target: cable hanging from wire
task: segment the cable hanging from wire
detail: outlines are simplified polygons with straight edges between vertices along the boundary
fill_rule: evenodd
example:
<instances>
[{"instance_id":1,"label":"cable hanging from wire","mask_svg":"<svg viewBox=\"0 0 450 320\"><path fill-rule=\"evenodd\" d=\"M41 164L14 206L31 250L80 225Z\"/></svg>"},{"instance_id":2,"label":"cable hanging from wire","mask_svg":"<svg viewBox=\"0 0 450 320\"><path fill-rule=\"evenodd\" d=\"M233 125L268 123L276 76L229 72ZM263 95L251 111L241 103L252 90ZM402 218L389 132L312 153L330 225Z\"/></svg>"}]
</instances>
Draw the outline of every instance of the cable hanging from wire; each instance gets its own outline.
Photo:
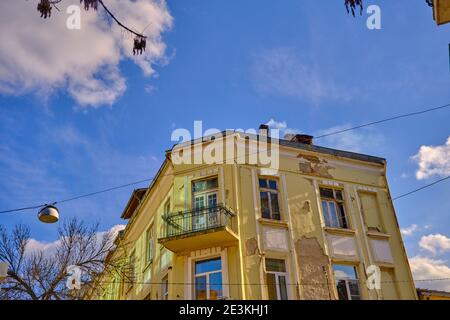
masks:
<instances>
[{"instance_id":1,"label":"cable hanging from wire","mask_svg":"<svg viewBox=\"0 0 450 320\"><path fill-rule=\"evenodd\" d=\"M80 3L84 4L84 9L87 11L91 9L97 12L98 8L98 4L100 4L109 17L118 25L125 30L129 32L135 36L133 44L133 55L142 55L146 48L146 41L147 37L141 33L138 32L127 26L118 19L105 4L102 0L80 0ZM59 11L56 5L62 2L64 0L42 0L38 3L37 10L41 13L41 18L46 19L51 17L52 8L54 7Z\"/></svg>"}]
</instances>

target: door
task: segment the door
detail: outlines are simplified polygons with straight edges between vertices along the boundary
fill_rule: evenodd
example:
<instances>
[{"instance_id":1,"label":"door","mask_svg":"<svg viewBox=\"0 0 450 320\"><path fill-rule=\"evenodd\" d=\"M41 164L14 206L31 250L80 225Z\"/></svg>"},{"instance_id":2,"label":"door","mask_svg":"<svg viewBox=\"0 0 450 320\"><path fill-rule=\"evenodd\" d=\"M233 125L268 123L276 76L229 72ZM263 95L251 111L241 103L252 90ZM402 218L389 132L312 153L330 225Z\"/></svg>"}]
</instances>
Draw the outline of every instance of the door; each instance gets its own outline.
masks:
<instances>
[{"instance_id":1,"label":"door","mask_svg":"<svg viewBox=\"0 0 450 320\"><path fill-rule=\"evenodd\" d=\"M206 206L206 195L202 194L203 195L196 195L194 201L194 205L193 220L192 218L193 224L193 230L200 230L205 228L206 226L206 222L204 209Z\"/></svg>"},{"instance_id":2,"label":"door","mask_svg":"<svg viewBox=\"0 0 450 320\"><path fill-rule=\"evenodd\" d=\"M208 227L217 227L219 224L219 215L217 207L217 193L211 193L207 195L208 207L208 211L207 209L208 214L208 218L207 219L208 223Z\"/></svg>"}]
</instances>

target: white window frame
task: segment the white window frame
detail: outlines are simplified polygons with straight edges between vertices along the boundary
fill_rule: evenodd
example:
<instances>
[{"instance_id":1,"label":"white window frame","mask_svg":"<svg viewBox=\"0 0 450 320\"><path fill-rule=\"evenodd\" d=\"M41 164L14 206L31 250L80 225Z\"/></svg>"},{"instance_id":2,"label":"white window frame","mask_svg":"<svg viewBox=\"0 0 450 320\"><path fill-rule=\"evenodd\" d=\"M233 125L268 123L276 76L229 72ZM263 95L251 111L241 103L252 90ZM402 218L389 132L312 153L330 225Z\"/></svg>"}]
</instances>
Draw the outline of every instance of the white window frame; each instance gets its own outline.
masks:
<instances>
[{"instance_id":1,"label":"white window frame","mask_svg":"<svg viewBox=\"0 0 450 320\"><path fill-rule=\"evenodd\" d=\"M192 210L196 210L196 206L195 202L197 197L202 196L204 197L204 205L203 209L207 209L209 205L208 202L208 197L214 195L216 199L216 205L220 204L219 203L219 176L212 176L210 177L204 178L192 181L192 187L191 186L192 194L192 205L191 203ZM210 180L217 180L217 187L198 192L195 192L192 188L195 184L195 183L203 181L208 181ZM218 219L217 215L213 217L209 216L205 211L204 217L194 217L192 220L192 228L197 222L200 226L200 218L205 219L203 223L206 227L208 223L207 219L211 218ZM184 221L187 222L187 219Z\"/></svg>"},{"instance_id":2,"label":"white window frame","mask_svg":"<svg viewBox=\"0 0 450 320\"><path fill-rule=\"evenodd\" d=\"M271 274L275 275L275 281L277 296L277 300L281 300L281 293L280 289L279 276L283 276L285 277L285 281L287 300L289 300L290 296L288 283L289 281L289 276L288 271L287 260L283 258L269 258L269 257L266 259L281 260L284 262L286 272L272 271L268 271L266 270L266 274ZM267 297L269 297L269 290L267 282L267 278L266 280L267 290ZM266 269L266 265L265 268Z\"/></svg>"},{"instance_id":3,"label":"white window frame","mask_svg":"<svg viewBox=\"0 0 450 320\"><path fill-rule=\"evenodd\" d=\"M223 274L223 263L222 258L219 254L219 256L207 258L205 259L199 259L194 262L194 281L193 296L196 297L196 279L200 277L206 277L206 289L207 295L206 300L210 300L211 296L210 295L210 277L212 274L216 274L221 273L222 277L222 295L221 299L223 299L224 295ZM201 273L195 273L195 265L196 263L210 260L215 260L220 258L221 262L221 269L219 270L212 271Z\"/></svg>"},{"instance_id":4,"label":"white window frame","mask_svg":"<svg viewBox=\"0 0 450 320\"><path fill-rule=\"evenodd\" d=\"M349 220L347 214L347 210L345 200L345 191L340 189L333 188L329 186L319 186L319 194L322 214L324 219L325 226L327 227L341 229L351 229ZM333 191L333 198L322 197L320 193L320 189L329 189ZM330 203L334 204L336 214L336 218L334 219L331 213L330 207ZM342 195L342 200L337 199L336 195L336 191L340 191ZM328 217L328 221L330 221L330 225L327 226L325 217L326 213L327 213ZM327 210L328 211L324 213L323 205L324 201L326 204ZM342 214L339 204L343 204L342 205L344 211ZM345 228L342 221L339 221L343 218L347 226ZM337 226L333 223L336 222Z\"/></svg>"},{"instance_id":5,"label":"white window frame","mask_svg":"<svg viewBox=\"0 0 450 320\"><path fill-rule=\"evenodd\" d=\"M207 202L208 196L214 194L216 195L217 203L219 202L218 195L219 187L215 187L217 188L208 189L203 191L196 192L191 189L192 191L192 206L191 204L192 209L195 209L195 200L197 196L205 196L206 207L208 206ZM192 187L198 182L212 180L216 179L219 184L219 180L217 176L212 176L214 177L204 178L197 180L192 181Z\"/></svg>"},{"instance_id":6,"label":"white window frame","mask_svg":"<svg viewBox=\"0 0 450 320\"><path fill-rule=\"evenodd\" d=\"M205 249L204 253L195 251L192 251L186 262L185 269L185 278L190 279L185 286L185 300L195 300L195 262L200 261L212 259L219 257L221 257L222 269L222 282L223 298L226 299L229 297L229 286L228 282L229 277L228 272L228 255L227 248L213 247L215 248L211 248Z\"/></svg>"},{"instance_id":7,"label":"white window frame","mask_svg":"<svg viewBox=\"0 0 450 320\"><path fill-rule=\"evenodd\" d=\"M356 275L356 279L348 278L343 278L337 279L334 275L334 267L333 270L333 275L335 286L336 296L339 300L338 290L337 292L337 286L338 280L342 281L343 280L345 282L346 292L348 300L353 300L352 297L349 284L350 282L354 282L358 285L359 295L360 300L362 300L361 285L360 285L358 268L356 266L352 265L347 265L348 267L352 267ZM332 264L335 265L341 265L339 264Z\"/></svg>"}]
</instances>

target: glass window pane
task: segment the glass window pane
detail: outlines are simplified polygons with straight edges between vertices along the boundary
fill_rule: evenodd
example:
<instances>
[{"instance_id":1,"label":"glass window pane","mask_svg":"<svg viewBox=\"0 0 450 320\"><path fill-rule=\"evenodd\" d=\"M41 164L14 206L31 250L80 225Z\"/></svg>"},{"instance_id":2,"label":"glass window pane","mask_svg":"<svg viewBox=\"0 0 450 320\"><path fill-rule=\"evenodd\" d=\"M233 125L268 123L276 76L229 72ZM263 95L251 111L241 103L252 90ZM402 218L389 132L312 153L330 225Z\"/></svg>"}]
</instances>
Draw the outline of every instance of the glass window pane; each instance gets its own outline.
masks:
<instances>
[{"instance_id":1,"label":"glass window pane","mask_svg":"<svg viewBox=\"0 0 450 320\"><path fill-rule=\"evenodd\" d=\"M163 300L167 300L168 298L168 278L167 276L163 278L162 283L162 298Z\"/></svg>"},{"instance_id":2,"label":"glass window pane","mask_svg":"<svg viewBox=\"0 0 450 320\"><path fill-rule=\"evenodd\" d=\"M335 190L336 199L340 200L344 200L343 199L342 191L340 190Z\"/></svg>"},{"instance_id":3,"label":"glass window pane","mask_svg":"<svg viewBox=\"0 0 450 320\"><path fill-rule=\"evenodd\" d=\"M220 272L216 273L214 273L210 274L209 284L210 288L210 299L213 300L221 299L223 296L222 274L221 272Z\"/></svg>"},{"instance_id":4,"label":"glass window pane","mask_svg":"<svg viewBox=\"0 0 450 320\"><path fill-rule=\"evenodd\" d=\"M266 271L279 272L286 272L286 270L285 261L280 259L265 259L266 269Z\"/></svg>"},{"instance_id":5,"label":"glass window pane","mask_svg":"<svg viewBox=\"0 0 450 320\"><path fill-rule=\"evenodd\" d=\"M267 273L266 278L267 285L268 289L268 296L269 300L277 300L277 292L275 275L271 273Z\"/></svg>"},{"instance_id":6,"label":"glass window pane","mask_svg":"<svg viewBox=\"0 0 450 320\"><path fill-rule=\"evenodd\" d=\"M278 200L278 194L273 192L272 191L270 195L271 197L271 203L272 215L272 219L280 220L280 214Z\"/></svg>"},{"instance_id":7,"label":"glass window pane","mask_svg":"<svg viewBox=\"0 0 450 320\"><path fill-rule=\"evenodd\" d=\"M274 180L269 180L269 188L272 189L277 190L277 182Z\"/></svg>"},{"instance_id":8,"label":"glass window pane","mask_svg":"<svg viewBox=\"0 0 450 320\"><path fill-rule=\"evenodd\" d=\"M208 180L207 179L207 183L206 188L209 189L214 189L218 188L218 179L216 178Z\"/></svg>"},{"instance_id":9,"label":"glass window pane","mask_svg":"<svg viewBox=\"0 0 450 320\"><path fill-rule=\"evenodd\" d=\"M332 189L326 188L320 188L320 196L324 198L334 199L332 198L334 198L333 191Z\"/></svg>"},{"instance_id":10,"label":"glass window pane","mask_svg":"<svg viewBox=\"0 0 450 320\"><path fill-rule=\"evenodd\" d=\"M216 271L220 271L221 269L221 260L222 259L218 258L217 259L213 259L209 260L201 261L196 262L195 267L195 274L199 274L207 272Z\"/></svg>"},{"instance_id":11,"label":"glass window pane","mask_svg":"<svg viewBox=\"0 0 450 320\"><path fill-rule=\"evenodd\" d=\"M154 254L154 243L153 238L150 238L150 239L148 243L148 259L150 262L153 258Z\"/></svg>"},{"instance_id":12,"label":"glass window pane","mask_svg":"<svg viewBox=\"0 0 450 320\"><path fill-rule=\"evenodd\" d=\"M333 268L334 276L336 280L357 280L357 276L356 271L354 266L339 265L335 264L334 263Z\"/></svg>"},{"instance_id":13,"label":"glass window pane","mask_svg":"<svg viewBox=\"0 0 450 320\"><path fill-rule=\"evenodd\" d=\"M360 291L359 284L358 280L349 280L348 282L351 298L353 300L360 300Z\"/></svg>"},{"instance_id":14,"label":"glass window pane","mask_svg":"<svg viewBox=\"0 0 450 320\"><path fill-rule=\"evenodd\" d=\"M195 277L195 295L197 300L206 300L207 298L207 283L206 276Z\"/></svg>"},{"instance_id":15,"label":"glass window pane","mask_svg":"<svg viewBox=\"0 0 450 320\"><path fill-rule=\"evenodd\" d=\"M338 299L341 300L349 300L348 294L347 293L347 289L345 280L339 280L336 285L338 294Z\"/></svg>"},{"instance_id":16,"label":"glass window pane","mask_svg":"<svg viewBox=\"0 0 450 320\"><path fill-rule=\"evenodd\" d=\"M206 181L196 181L195 183L194 181L193 188L193 192L200 192L206 190Z\"/></svg>"},{"instance_id":17,"label":"glass window pane","mask_svg":"<svg viewBox=\"0 0 450 320\"><path fill-rule=\"evenodd\" d=\"M270 214L269 199L268 192L260 192L261 205L261 209L262 217L265 218L270 219Z\"/></svg>"},{"instance_id":18,"label":"glass window pane","mask_svg":"<svg viewBox=\"0 0 450 320\"><path fill-rule=\"evenodd\" d=\"M325 225L328 227L332 226L331 225L329 217L328 202L323 200L322 203L322 209L325 222Z\"/></svg>"},{"instance_id":19,"label":"glass window pane","mask_svg":"<svg viewBox=\"0 0 450 320\"><path fill-rule=\"evenodd\" d=\"M348 228L348 225L346 219L344 206L341 202L341 204L338 204L338 214L339 224L341 228Z\"/></svg>"},{"instance_id":20,"label":"glass window pane","mask_svg":"<svg viewBox=\"0 0 450 320\"><path fill-rule=\"evenodd\" d=\"M209 193L207 197L208 201L208 206L209 208L216 207L217 205L217 193L211 193L210 195Z\"/></svg>"},{"instance_id":21,"label":"glass window pane","mask_svg":"<svg viewBox=\"0 0 450 320\"><path fill-rule=\"evenodd\" d=\"M205 207L205 198L202 194L202 196L196 196L194 202L194 209L200 209Z\"/></svg>"},{"instance_id":22,"label":"glass window pane","mask_svg":"<svg viewBox=\"0 0 450 320\"><path fill-rule=\"evenodd\" d=\"M286 277L284 276L279 276L279 282L280 296L280 300L288 300L287 291L286 281Z\"/></svg>"},{"instance_id":23,"label":"glass window pane","mask_svg":"<svg viewBox=\"0 0 450 320\"><path fill-rule=\"evenodd\" d=\"M261 188L265 188L269 187L267 185L267 180L263 179L259 179L259 187Z\"/></svg>"},{"instance_id":24,"label":"glass window pane","mask_svg":"<svg viewBox=\"0 0 450 320\"><path fill-rule=\"evenodd\" d=\"M339 226L338 218L336 210L336 206L334 202L328 202L329 206L331 220L330 223L331 225L329 226L333 227L338 228Z\"/></svg>"}]
</instances>

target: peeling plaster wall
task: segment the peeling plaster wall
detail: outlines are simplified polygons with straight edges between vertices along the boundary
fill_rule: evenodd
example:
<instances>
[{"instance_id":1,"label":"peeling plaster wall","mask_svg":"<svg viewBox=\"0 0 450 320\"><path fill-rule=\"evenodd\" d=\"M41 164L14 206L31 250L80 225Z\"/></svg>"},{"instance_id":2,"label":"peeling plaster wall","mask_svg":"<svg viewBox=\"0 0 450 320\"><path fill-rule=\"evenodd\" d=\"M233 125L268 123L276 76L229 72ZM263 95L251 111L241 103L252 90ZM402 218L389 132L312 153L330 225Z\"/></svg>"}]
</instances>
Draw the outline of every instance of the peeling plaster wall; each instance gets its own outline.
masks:
<instances>
[{"instance_id":1,"label":"peeling plaster wall","mask_svg":"<svg viewBox=\"0 0 450 320\"><path fill-rule=\"evenodd\" d=\"M296 250L298 259L299 271L301 278L300 293L302 298L308 300L325 300L334 299L333 285L331 283L331 270L328 256L324 254L323 250L316 238L301 238L296 243Z\"/></svg>"}]
</instances>

